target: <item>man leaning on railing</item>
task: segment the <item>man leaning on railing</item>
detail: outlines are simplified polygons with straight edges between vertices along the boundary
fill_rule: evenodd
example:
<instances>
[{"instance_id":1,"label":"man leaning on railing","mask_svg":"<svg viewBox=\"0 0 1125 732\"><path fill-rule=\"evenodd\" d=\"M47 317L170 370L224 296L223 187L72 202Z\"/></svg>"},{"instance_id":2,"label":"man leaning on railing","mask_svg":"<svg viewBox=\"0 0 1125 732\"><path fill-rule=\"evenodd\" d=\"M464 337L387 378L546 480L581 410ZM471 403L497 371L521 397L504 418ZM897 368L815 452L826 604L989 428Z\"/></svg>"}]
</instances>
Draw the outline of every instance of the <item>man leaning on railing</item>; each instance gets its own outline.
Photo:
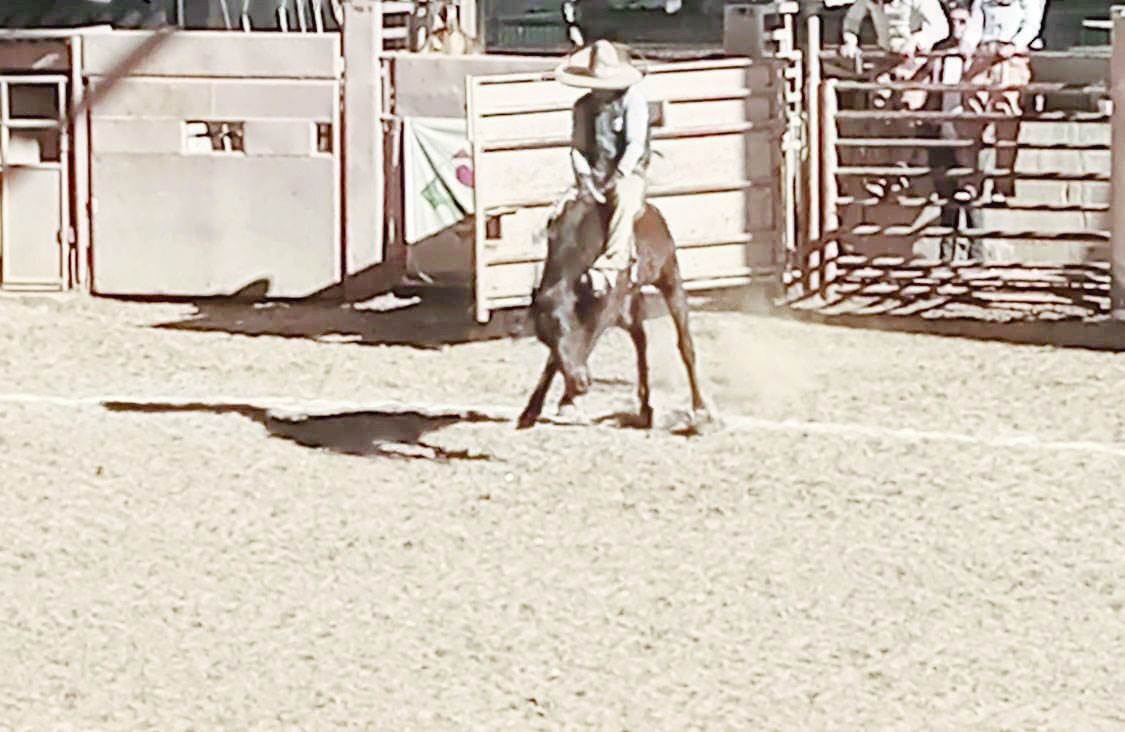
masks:
<instances>
[{"instance_id":1,"label":"man leaning on railing","mask_svg":"<svg viewBox=\"0 0 1125 732\"><path fill-rule=\"evenodd\" d=\"M876 81L886 84L912 80L922 74L928 63L927 54L949 35L949 27L945 12L939 0L855 0L844 19L840 52L843 57L854 59L859 55L859 33L864 20L870 18L875 31L877 46L891 55L876 71ZM872 104L879 109L890 105L916 111L925 104L927 96L924 91L910 90L894 96L891 91L884 89L874 93ZM891 192L903 190L909 185L905 178L867 177L858 182L868 194L881 198ZM857 162L906 166L902 151L881 151L859 150L854 153ZM870 136L888 136L909 135L913 128L912 123L902 124L897 121L865 123L864 132Z\"/></svg>"},{"instance_id":2,"label":"man leaning on railing","mask_svg":"<svg viewBox=\"0 0 1125 732\"><path fill-rule=\"evenodd\" d=\"M859 53L859 32L864 20L869 16L875 29L877 44L881 49L897 56L891 68L880 74L877 80L883 82L913 80L927 65L926 54L949 35L949 25L940 0L856 0L844 18L840 53L846 58L853 58ZM926 92L907 92L902 95L901 104L908 109L919 109L925 102ZM877 106L885 106L890 94L885 94L875 102Z\"/></svg>"},{"instance_id":3,"label":"man leaning on railing","mask_svg":"<svg viewBox=\"0 0 1125 732\"><path fill-rule=\"evenodd\" d=\"M1041 32L1046 0L973 0L968 26L960 49L969 63L966 81L1001 89L966 93L964 102L967 110L979 113L989 112L1010 115L1014 119L995 122L993 126L997 145L995 158L996 178L990 198L995 202L1001 202L1014 195L1014 168L1016 157L1015 143L1018 137L1021 93L1018 89L1031 82L1029 49ZM987 125L966 123L960 127L962 134L980 141ZM978 190L975 183L970 183L965 195L975 198Z\"/></svg>"}]
</instances>

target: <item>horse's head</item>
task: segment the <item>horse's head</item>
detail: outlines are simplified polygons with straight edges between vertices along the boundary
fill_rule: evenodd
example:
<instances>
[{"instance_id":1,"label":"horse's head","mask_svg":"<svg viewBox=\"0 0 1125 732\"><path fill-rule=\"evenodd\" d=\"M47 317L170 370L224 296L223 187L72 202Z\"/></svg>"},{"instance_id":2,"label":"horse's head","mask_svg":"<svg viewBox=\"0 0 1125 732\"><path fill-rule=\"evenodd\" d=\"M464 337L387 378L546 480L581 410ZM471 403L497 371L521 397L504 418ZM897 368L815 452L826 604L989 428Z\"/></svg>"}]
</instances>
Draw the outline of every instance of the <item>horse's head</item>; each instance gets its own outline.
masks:
<instances>
[{"instance_id":1,"label":"horse's head","mask_svg":"<svg viewBox=\"0 0 1125 732\"><path fill-rule=\"evenodd\" d=\"M585 364L591 294L580 280L601 247L604 231L597 205L584 197L573 195L562 200L553 211L547 226L547 253L541 280L534 293L531 311L537 336L551 351L571 390L583 394L589 387L588 371Z\"/></svg>"}]
</instances>

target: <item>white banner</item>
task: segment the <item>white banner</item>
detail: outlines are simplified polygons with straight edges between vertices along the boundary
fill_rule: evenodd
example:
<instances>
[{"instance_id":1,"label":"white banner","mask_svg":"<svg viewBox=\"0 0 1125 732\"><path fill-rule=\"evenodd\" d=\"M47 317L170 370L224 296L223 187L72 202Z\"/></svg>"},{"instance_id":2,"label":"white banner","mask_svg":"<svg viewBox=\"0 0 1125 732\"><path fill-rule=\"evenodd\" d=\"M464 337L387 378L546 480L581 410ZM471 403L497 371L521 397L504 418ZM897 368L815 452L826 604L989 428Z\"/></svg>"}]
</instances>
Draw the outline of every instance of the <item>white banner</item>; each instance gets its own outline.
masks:
<instances>
[{"instance_id":1,"label":"white banner","mask_svg":"<svg viewBox=\"0 0 1125 732\"><path fill-rule=\"evenodd\" d=\"M471 149L467 137L467 124L465 119L449 118L414 118L404 119L404 141L405 237L407 245L416 243L447 229L472 215L474 207L473 175Z\"/></svg>"}]
</instances>

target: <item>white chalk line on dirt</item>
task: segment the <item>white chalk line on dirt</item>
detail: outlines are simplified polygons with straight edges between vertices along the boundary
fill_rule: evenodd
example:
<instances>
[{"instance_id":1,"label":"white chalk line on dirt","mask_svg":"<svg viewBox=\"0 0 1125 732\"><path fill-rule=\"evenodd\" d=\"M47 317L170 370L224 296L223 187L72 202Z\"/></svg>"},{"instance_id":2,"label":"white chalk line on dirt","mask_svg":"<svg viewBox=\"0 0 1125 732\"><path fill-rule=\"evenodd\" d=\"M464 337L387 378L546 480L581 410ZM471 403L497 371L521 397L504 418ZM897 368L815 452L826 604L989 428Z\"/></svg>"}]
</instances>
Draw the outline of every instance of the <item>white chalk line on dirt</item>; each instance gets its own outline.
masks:
<instances>
[{"instance_id":1,"label":"white chalk line on dirt","mask_svg":"<svg viewBox=\"0 0 1125 732\"><path fill-rule=\"evenodd\" d=\"M0 404L32 404L65 407L103 407L117 404L142 409L213 408L249 407L291 416L317 416L327 412L349 412L376 411L396 413L411 412L429 416L446 415L474 415L498 421L515 421L519 409L494 405L410 404L398 402L364 402L268 396L214 396L200 397L147 395L60 396L22 393L0 394ZM791 420L773 420L748 416L723 414L723 430L743 432L765 431L853 438L858 437L919 443L939 442L996 448L1039 450L1096 454L1125 458L1125 443L1049 440L1030 433L991 436L907 428L890 428L864 424ZM564 424L553 420L544 420L549 423Z\"/></svg>"}]
</instances>

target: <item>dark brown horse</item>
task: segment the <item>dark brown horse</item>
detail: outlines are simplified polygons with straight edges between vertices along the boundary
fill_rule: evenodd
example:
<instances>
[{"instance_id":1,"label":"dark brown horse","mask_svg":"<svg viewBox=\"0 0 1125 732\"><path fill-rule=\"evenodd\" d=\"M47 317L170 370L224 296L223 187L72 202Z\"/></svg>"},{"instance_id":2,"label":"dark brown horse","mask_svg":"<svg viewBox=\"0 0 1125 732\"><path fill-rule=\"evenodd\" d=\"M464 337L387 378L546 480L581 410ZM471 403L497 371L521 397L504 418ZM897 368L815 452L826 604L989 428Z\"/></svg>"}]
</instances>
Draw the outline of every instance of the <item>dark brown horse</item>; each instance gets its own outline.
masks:
<instances>
[{"instance_id":1,"label":"dark brown horse","mask_svg":"<svg viewBox=\"0 0 1125 732\"><path fill-rule=\"evenodd\" d=\"M548 361L517 425L522 429L532 427L541 414L545 398L556 373L561 371L566 385L559 409L572 405L576 397L587 392L591 382L586 362L600 335L614 324L628 331L636 348L640 410L635 421L639 427L651 428L653 420L648 381L647 344L643 320L645 308L641 285L654 285L661 293L676 327L679 350L686 368L691 390L693 422L710 421L710 413L702 396L696 372L694 348L688 322L688 307L673 240L665 219L656 208L648 204L635 224L639 284L630 285L624 272L604 296L596 297L583 275L603 249L609 210L584 196L563 201L548 225L548 250L542 278L533 295L531 311L537 336L550 350Z\"/></svg>"}]
</instances>

